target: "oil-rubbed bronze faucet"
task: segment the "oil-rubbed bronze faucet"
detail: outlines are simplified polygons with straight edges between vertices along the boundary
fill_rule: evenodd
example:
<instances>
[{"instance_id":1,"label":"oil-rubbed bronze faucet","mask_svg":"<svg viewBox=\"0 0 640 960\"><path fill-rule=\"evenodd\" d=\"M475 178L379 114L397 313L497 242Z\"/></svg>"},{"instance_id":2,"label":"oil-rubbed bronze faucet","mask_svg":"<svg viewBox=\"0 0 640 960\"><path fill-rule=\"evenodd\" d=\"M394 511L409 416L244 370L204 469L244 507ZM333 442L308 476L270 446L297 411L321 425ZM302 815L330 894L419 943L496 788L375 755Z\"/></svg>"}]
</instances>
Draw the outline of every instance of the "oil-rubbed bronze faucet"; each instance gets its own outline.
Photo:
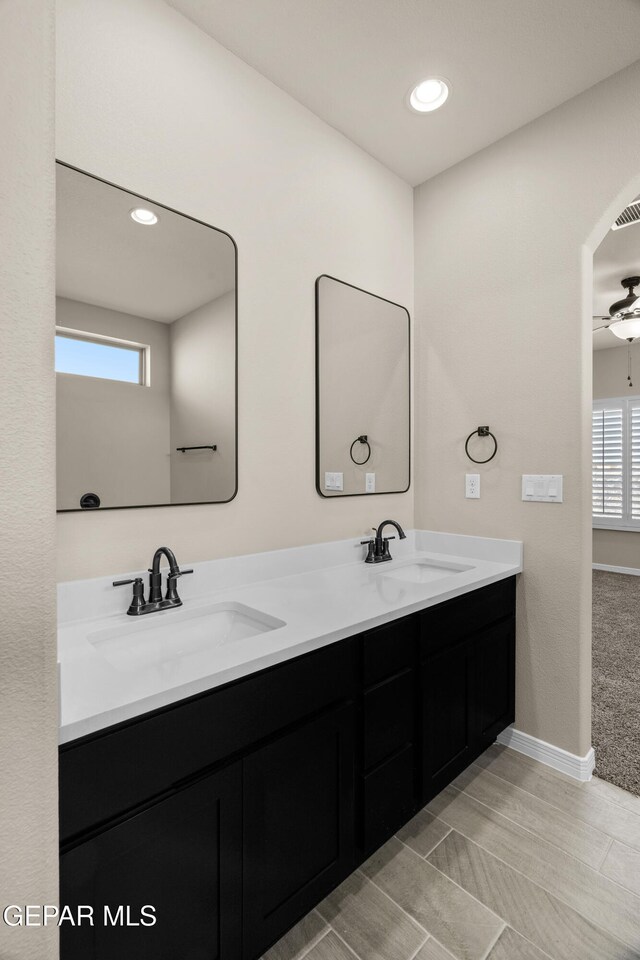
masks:
<instances>
[{"instance_id":1,"label":"oil-rubbed bronze faucet","mask_svg":"<svg viewBox=\"0 0 640 960\"><path fill-rule=\"evenodd\" d=\"M193 573L192 569L184 570L180 569L173 551L166 547L159 547L155 552L149 574L149 600L145 602L142 578L127 579L113 582L113 586L133 584L133 596L127 614L137 616L181 606L182 602L177 591L177 580L180 576ZM167 588L164 600L162 596L162 575L160 569L160 561L164 554L169 564L169 571L167 577Z\"/></svg>"},{"instance_id":2,"label":"oil-rubbed bronze faucet","mask_svg":"<svg viewBox=\"0 0 640 960\"><path fill-rule=\"evenodd\" d=\"M399 539L405 539L406 535L400 525L396 521L390 520L384 520L375 531L375 537L369 540L361 541L361 545L368 545L368 551L365 560L366 563L378 563L388 561L392 559L389 549L389 540L395 539L395 536L387 537L382 537L383 528L388 525L395 527L398 533Z\"/></svg>"}]
</instances>

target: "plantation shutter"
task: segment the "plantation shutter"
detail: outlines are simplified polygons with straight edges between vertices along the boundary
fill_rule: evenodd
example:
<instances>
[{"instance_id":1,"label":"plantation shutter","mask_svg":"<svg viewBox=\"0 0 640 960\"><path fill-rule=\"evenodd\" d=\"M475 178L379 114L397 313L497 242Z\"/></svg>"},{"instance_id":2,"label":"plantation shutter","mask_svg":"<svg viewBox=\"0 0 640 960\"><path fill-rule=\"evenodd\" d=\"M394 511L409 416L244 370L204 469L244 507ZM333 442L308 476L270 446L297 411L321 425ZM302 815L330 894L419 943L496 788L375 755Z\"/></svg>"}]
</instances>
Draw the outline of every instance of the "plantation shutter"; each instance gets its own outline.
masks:
<instances>
[{"instance_id":1,"label":"plantation shutter","mask_svg":"<svg viewBox=\"0 0 640 960\"><path fill-rule=\"evenodd\" d=\"M630 493L629 491L631 520L640 520L640 403L632 402L630 406Z\"/></svg>"},{"instance_id":2,"label":"plantation shutter","mask_svg":"<svg viewBox=\"0 0 640 960\"><path fill-rule=\"evenodd\" d=\"M622 404L607 406L598 403L593 409L592 430L592 510L594 518L609 518L622 520L625 506L624 449L624 409ZM638 482L636 508L640 519L640 404L637 409L638 452L636 465Z\"/></svg>"}]
</instances>

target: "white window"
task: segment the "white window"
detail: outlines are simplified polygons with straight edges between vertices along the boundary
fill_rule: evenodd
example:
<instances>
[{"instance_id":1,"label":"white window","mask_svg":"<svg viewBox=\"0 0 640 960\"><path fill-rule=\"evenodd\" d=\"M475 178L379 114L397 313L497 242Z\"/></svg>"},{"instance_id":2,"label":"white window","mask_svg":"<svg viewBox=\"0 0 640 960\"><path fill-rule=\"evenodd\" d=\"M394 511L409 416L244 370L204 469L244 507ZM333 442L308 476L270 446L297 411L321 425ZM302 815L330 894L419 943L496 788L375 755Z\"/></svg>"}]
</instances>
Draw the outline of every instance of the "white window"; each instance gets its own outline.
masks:
<instances>
[{"instance_id":1,"label":"white window","mask_svg":"<svg viewBox=\"0 0 640 960\"><path fill-rule=\"evenodd\" d=\"M592 419L592 506L593 526L602 528L640 530L640 397L629 397L594 401Z\"/></svg>"},{"instance_id":2,"label":"white window","mask_svg":"<svg viewBox=\"0 0 640 960\"><path fill-rule=\"evenodd\" d=\"M55 338L55 372L144 385L149 383L148 370L148 347L141 344L58 327Z\"/></svg>"}]
</instances>

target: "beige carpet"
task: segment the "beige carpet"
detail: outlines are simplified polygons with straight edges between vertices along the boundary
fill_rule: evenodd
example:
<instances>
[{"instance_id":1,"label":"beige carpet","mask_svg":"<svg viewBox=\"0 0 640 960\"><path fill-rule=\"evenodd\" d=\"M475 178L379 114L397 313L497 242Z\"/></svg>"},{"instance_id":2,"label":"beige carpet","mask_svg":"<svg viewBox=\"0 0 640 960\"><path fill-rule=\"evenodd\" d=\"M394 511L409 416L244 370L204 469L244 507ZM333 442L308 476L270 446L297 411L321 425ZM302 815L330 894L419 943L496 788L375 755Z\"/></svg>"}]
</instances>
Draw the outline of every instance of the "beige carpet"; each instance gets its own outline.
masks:
<instances>
[{"instance_id":1,"label":"beige carpet","mask_svg":"<svg viewBox=\"0 0 640 960\"><path fill-rule=\"evenodd\" d=\"M592 738L596 756L596 775L640 796L640 577L597 571L593 571L593 719Z\"/></svg>"}]
</instances>

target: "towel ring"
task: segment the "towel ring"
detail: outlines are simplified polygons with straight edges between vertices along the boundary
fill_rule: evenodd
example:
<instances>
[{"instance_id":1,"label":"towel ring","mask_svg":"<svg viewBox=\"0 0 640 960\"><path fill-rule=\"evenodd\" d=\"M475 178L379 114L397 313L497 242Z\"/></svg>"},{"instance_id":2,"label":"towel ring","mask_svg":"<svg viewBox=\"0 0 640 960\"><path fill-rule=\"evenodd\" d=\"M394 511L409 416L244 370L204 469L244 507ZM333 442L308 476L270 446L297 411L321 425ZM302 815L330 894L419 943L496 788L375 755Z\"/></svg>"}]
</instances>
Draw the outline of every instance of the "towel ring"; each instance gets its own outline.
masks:
<instances>
[{"instance_id":1,"label":"towel ring","mask_svg":"<svg viewBox=\"0 0 640 960\"><path fill-rule=\"evenodd\" d=\"M465 443L465 452L468 458L473 462L479 464L489 463L495 456L498 449L498 443L493 433L491 433L489 426L480 426L468 436ZM468 445L471 438L476 434L480 437L490 436L494 443L494 449L492 454L485 460L478 460L471 456L468 449Z\"/></svg>"},{"instance_id":2,"label":"towel ring","mask_svg":"<svg viewBox=\"0 0 640 960\"><path fill-rule=\"evenodd\" d=\"M371 456L371 449L370 445L368 441L367 435L361 435L355 439L351 445L350 450L350 457L353 462L357 465L362 465L366 464L369 460ZM358 461L354 458L353 453L353 449L356 443L359 443L366 445L368 452L366 458L362 461Z\"/></svg>"}]
</instances>

